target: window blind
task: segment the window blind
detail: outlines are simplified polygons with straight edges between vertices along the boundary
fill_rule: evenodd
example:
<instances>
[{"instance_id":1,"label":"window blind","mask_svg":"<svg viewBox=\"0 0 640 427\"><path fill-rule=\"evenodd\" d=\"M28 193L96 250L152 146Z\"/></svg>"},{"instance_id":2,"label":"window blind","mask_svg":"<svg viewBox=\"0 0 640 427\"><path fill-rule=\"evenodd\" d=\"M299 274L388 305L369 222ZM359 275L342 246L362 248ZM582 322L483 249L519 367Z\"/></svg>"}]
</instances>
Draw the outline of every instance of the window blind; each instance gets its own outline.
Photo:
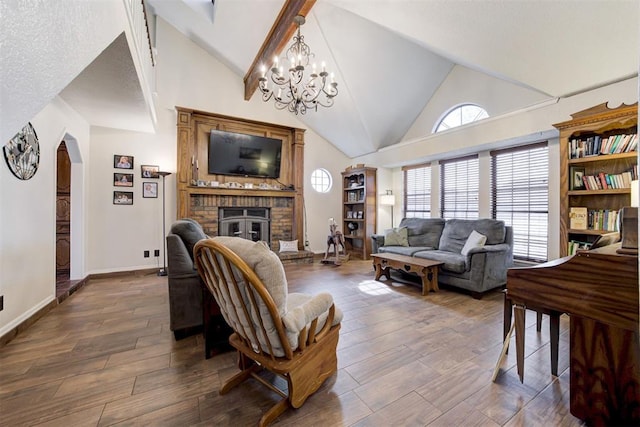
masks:
<instances>
[{"instance_id":1,"label":"window blind","mask_svg":"<svg viewBox=\"0 0 640 427\"><path fill-rule=\"evenodd\" d=\"M514 258L539 262L547 261L548 233L548 152L547 142L504 150L491 151L492 177L492 215L494 219L502 220L513 227L514 243L513 251Z\"/></svg>"},{"instance_id":2,"label":"window blind","mask_svg":"<svg viewBox=\"0 0 640 427\"><path fill-rule=\"evenodd\" d=\"M441 217L447 219L455 218L464 219L478 219L478 213L479 165L478 156L475 155L462 158L441 161L440 175L441 191Z\"/></svg>"},{"instance_id":3,"label":"window blind","mask_svg":"<svg viewBox=\"0 0 640 427\"><path fill-rule=\"evenodd\" d=\"M431 167L429 163L428 165L421 165L403 168L404 176L404 217L410 217L427 218L431 217L431 208L430 204L431 192Z\"/></svg>"}]
</instances>

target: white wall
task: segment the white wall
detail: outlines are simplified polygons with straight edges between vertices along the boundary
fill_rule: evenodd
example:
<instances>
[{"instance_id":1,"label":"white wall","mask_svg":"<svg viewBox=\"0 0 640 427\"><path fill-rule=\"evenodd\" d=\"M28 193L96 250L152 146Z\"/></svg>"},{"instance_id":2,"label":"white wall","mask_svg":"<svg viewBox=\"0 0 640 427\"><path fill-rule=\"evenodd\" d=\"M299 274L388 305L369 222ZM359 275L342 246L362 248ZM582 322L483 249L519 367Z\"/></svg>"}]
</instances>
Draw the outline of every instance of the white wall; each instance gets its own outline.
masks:
<instances>
[{"instance_id":1,"label":"white wall","mask_svg":"<svg viewBox=\"0 0 640 427\"><path fill-rule=\"evenodd\" d=\"M333 217L341 228L342 202L342 173L347 166L353 165L340 151L313 132L307 131L305 137L304 163L305 177L305 209L307 237L310 244L309 249L316 253L324 253L326 249L326 240L330 232L328 225L328 219ZM324 168L331 174L333 184L329 193L319 193L312 189L310 182L311 172L318 168Z\"/></svg>"},{"instance_id":2,"label":"white wall","mask_svg":"<svg viewBox=\"0 0 640 427\"><path fill-rule=\"evenodd\" d=\"M434 127L440 120L446 112L455 106L468 103L476 104L484 108L492 118L518 109L525 105L533 105L548 99L549 96L528 88L501 80L481 72L475 71L460 65L456 65L449 74L435 94L404 136L402 140L409 140L431 134Z\"/></svg>"},{"instance_id":3,"label":"white wall","mask_svg":"<svg viewBox=\"0 0 640 427\"><path fill-rule=\"evenodd\" d=\"M90 175L89 228L90 240L88 254L88 264L90 273L99 273L159 267L163 265L164 241L162 231L162 179L141 178L141 165L158 165L161 171L168 171L173 173L165 178L167 191L166 218L175 218L175 202L173 190L175 181L175 140L166 135L142 133L105 128L93 127L91 131L91 149L92 166ZM113 185L113 173L130 173L134 175L134 187L117 187ZM113 205L113 191L130 191L134 193L133 205ZM114 169L114 158L115 154L133 156L134 170ZM158 184L158 198L142 198L142 182L154 182ZM150 258L143 258L143 250L150 250ZM155 249L160 250L160 257L155 258L153 254ZM164 116L173 116L165 112Z\"/></svg>"},{"instance_id":4,"label":"white wall","mask_svg":"<svg viewBox=\"0 0 640 427\"><path fill-rule=\"evenodd\" d=\"M68 107L60 98L56 98L31 120L39 138L40 148L40 164L38 170L32 179L25 181L15 178L7 167L0 167L0 187L2 191L2 202L0 206L0 218L3 224L0 230L0 295L4 295L4 310L0 312L0 335L4 334L47 304L55 297L55 262L56 166L56 150L64 135L72 135L78 143L85 172L89 167L88 145L89 141L89 125L84 119ZM74 183L84 182L83 167L73 172ZM83 199L82 193L78 199Z\"/></svg>"}]
</instances>

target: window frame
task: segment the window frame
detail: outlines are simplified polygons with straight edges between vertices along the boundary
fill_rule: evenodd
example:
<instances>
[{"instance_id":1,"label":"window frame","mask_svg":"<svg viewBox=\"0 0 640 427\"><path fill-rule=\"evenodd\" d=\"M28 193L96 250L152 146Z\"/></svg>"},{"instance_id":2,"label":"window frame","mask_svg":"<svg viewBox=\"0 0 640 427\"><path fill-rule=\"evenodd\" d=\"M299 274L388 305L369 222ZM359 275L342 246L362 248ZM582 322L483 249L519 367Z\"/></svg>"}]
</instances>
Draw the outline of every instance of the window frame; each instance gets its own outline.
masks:
<instances>
[{"instance_id":1,"label":"window frame","mask_svg":"<svg viewBox=\"0 0 640 427\"><path fill-rule=\"evenodd\" d=\"M320 167L313 170L310 175L310 182L312 189L318 193L323 194L329 193L333 185L333 179L330 172L326 169ZM326 176L328 183L326 186L326 190L322 191L316 188L316 177L314 176L316 172L320 172ZM320 180L324 183L325 179L321 178ZM324 185L321 186L324 188Z\"/></svg>"},{"instance_id":2,"label":"window frame","mask_svg":"<svg viewBox=\"0 0 640 427\"><path fill-rule=\"evenodd\" d=\"M432 170L432 165L431 162L402 167L403 175L403 183L404 187L403 196L403 212L405 217L430 218L432 214L431 200L432 188L431 176ZM408 173L419 169L425 169L424 175L427 179L428 183L428 191L421 193L414 193L410 194L408 190L409 188ZM412 210L408 210L411 198L415 198L420 196L425 202L422 204L428 209L417 210L419 209ZM411 203L414 205L418 205L418 203Z\"/></svg>"},{"instance_id":3,"label":"window frame","mask_svg":"<svg viewBox=\"0 0 640 427\"><path fill-rule=\"evenodd\" d=\"M481 105L469 102L458 104L445 111L442 115L436 122L432 130L432 134L443 132L449 130L485 119L490 117L488 111L483 107ZM439 129L442 124L457 110L463 110L466 107L476 107L486 114L486 117L475 118L475 119L467 122L461 123L455 126L448 127L445 129ZM462 116L462 111L461 112L461 118Z\"/></svg>"},{"instance_id":4,"label":"window frame","mask_svg":"<svg viewBox=\"0 0 640 427\"><path fill-rule=\"evenodd\" d=\"M491 168L491 218L504 220L506 224L512 226L514 241L514 259L539 263L548 261L549 181L549 146L547 141L515 147L490 151ZM527 152L526 156L519 159L512 159L506 167L510 167L512 175L510 183L506 182L498 183L499 156ZM545 159L536 159L532 164L531 151L545 148L546 155ZM510 204L505 204L500 210L499 193L511 194L510 199ZM528 198L520 200L514 200L513 192L521 196L526 193ZM527 180L526 191L525 185L521 184L523 180ZM540 179L540 184L531 185L532 181L536 183ZM526 161L527 167L522 166ZM523 210L525 206L529 208Z\"/></svg>"},{"instance_id":5,"label":"window frame","mask_svg":"<svg viewBox=\"0 0 640 427\"><path fill-rule=\"evenodd\" d=\"M444 219L479 219L479 152L471 155L455 158L440 161L440 217ZM475 172L475 180L469 180L469 164L467 163L465 178L464 182L459 178L463 171L454 171L455 174L452 180L448 180L446 170L450 165L470 161L475 159ZM456 209L448 209L451 202L447 199L451 192L451 188L456 188L454 205ZM466 204L467 209L457 209L458 203L457 198L458 193L466 195L462 204ZM475 200L471 199L471 204L469 194L475 194ZM462 190L463 182L467 185ZM474 207L476 209L469 209L469 206ZM465 215L459 215L462 211Z\"/></svg>"}]
</instances>

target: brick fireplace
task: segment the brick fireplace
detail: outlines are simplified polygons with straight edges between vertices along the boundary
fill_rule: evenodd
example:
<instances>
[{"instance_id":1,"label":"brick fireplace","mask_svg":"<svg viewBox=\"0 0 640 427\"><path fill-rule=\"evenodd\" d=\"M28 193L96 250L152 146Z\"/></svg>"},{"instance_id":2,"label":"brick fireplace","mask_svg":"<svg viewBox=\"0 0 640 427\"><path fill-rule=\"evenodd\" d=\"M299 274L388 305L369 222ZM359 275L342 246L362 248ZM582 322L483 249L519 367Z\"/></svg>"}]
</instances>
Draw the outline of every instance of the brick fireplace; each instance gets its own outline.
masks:
<instances>
[{"instance_id":1,"label":"brick fireplace","mask_svg":"<svg viewBox=\"0 0 640 427\"><path fill-rule=\"evenodd\" d=\"M217 194L192 194L190 200L191 217L199 222L207 234L213 236L221 235L229 233L221 233L220 226L221 222L237 216L257 217L260 209L267 213L265 219L269 219L270 227L269 236L265 239L265 233L263 232L260 240L266 240L270 243L270 247L276 252L279 248L279 240L293 241L294 230L293 215L294 199L290 197L248 196L229 196ZM230 215L225 217L225 211Z\"/></svg>"}]
</instances>

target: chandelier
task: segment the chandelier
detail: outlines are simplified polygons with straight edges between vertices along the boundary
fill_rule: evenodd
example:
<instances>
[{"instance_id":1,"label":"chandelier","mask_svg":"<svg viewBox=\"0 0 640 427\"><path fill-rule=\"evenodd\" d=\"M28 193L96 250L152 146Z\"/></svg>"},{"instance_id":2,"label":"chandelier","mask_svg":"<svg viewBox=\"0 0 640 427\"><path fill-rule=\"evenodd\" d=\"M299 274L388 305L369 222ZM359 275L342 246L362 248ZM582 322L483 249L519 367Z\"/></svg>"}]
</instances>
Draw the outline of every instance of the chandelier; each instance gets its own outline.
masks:
<instances>
[{"instance_id":1,"label":"chandelier","mask_svg":"<svg viewBox=\"0 0 640 427\"><path fill-rule=\"evenodd\" d=\"M309 67L310 60L315 56L311 51L300 32L300 27L305 21L304 16L296 16L293 21L298 25L297 34L293 38L293 42L286 52L283 62L290 66L286 75L284 71L284 67L276 56L268 78L266 66L261 66L262 75L259 79L259 88L263 95L263 101L267 102L273 97L277 109L281 110L286 108L289 112L297 114L305 114L308 109L317 111L317 106L330 107L335 103L333 99L338 93L337 84L334 80L334 75L328 73L324 62L322 62L318 73L315 62L311 66L311 72L305 78L305 69ZM273 89L269 87L269 80L273 85Z\"/></svg>"}]
</instances>

